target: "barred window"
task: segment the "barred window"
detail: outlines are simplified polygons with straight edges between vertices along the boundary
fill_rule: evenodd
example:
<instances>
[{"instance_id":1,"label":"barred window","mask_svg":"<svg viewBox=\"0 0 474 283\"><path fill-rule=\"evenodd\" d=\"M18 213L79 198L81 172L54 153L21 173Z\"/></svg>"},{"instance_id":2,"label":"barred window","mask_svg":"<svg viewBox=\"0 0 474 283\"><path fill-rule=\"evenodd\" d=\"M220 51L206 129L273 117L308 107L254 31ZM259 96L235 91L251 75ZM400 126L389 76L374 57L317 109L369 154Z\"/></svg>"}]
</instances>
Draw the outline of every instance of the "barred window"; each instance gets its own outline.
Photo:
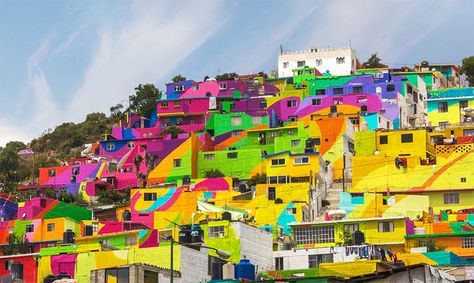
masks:
<instances>
[{"instance_id":1,"label":"barred window","mask_svg":"<svg viewBox=\"0 0 474 283\"><path fill-rule=\"evenodd\" d=\"M215 158L215 154L204 154L204 160L214 160Z\"/></svg>"},{"instance_id":2,"label":"barred window","mask_svg":"<svg viewBox=\"0 0 474 283\"><path fill-rule=\"evenodd\" d=\"M378 225L378 232L393 232L394 230L394 222L392 221L389 221L385 222L379 222Z\"/></svg>"},{"instance_id":3,"label":"barred window","mask_svg":"<svg viewBox=\"0 0 474 283\"><path fill-rule=\"evenodd\" d=\"M334 243L334 225L328 225L326 226L317 226L295 227L293 229L294 236L295 238L295 242L297 245L302 244L309 244L330 243Z\"/></svg>"},{"instance_id":4,"label":"barred window","mask_svg":"<svg viewBox=\"0 0 474 283\"><path fill-rule=\"evenodd\" d=\"M216 226L214 227L209 227L208 230L208 237L211 238L223 238L225 234L224 233L224 226Z\"/></svg>"},{"instance_id":5,"label":"barred window","mask_svg":"<svg viewBox=\"0 0 474 283\"><path fill-rule=\"evenodd\" d=\"M345 224L344 227L344 231L348 232L353 233L356 231L359 231L359 224L357 223L353 223L355 224Z\"/></svg>"},{"instance_id":6,"label":"barred window","mask_svg":"<svg viewBox=\"0 0 474 283\"><path fill-rule=\"evenodd\" d=\"M474 237L466 237L462 239L462 248L474 248Z\"/></svg>"},{"instance_id":7,"label":"barred window","mask_svg":"<svg viewBox=\"0 0 474 283\"><path fill-rule=\"evenodd\" d=\"M459 193L445 193L444 196L444 204L459 204Z\"/></svg>"},{"instance_id":8,"label":"barred window","mask_svg":"<svg viewBox=\"0 0 474 283\"><path fill-rule=\"evenodd\" d=\"M144 201L153 201L157 200L157 194L155 193L144 193Z\"/></svg>"},{"instance_id":9,"label":"barred window","mask_svg":"<svg viewBox=\"0 0 474 283\"><path fill-rule=\"evenodd\" d=\"M273 159L272 162L272 166L285 165L285 159L283 158L281 159Z\"/></svg>"},{"instance_id":10,"label":"barred window","mask_svg":"<svg viewBox=\"0 0 474 283\"><path fill-rule=\"evenodd\" d=\"M137 239L135 235L128 235L127 237L126 235L125 241L125 245L128 246L135 246L137 242Z\"/></svg>"},{"instance_id":11,"label":"barred window","mask_svg":"<svg viewBox=\"0 0 474 283\"><path fill-rule=\"evenodd\" d=\"M309 157L298 157L294 159L294 164L309 164Z\"/></svg>"}]
</instances>

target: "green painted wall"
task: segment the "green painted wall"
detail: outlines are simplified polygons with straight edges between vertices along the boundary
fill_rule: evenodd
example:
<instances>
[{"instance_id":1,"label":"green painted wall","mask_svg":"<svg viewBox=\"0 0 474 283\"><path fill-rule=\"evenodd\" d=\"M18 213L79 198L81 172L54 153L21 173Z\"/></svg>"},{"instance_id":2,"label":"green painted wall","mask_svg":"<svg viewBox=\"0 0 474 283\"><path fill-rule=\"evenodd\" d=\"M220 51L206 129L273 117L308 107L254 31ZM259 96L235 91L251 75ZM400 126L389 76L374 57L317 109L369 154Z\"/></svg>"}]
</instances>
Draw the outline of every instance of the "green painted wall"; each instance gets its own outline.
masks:
<instances>
[{"instance_id":1,"label":"green painted wall","mask_svg":"<svg viewBox=\"0 0 474 283\"><path fill-rule=\"evenodd\" d=\"M206 130L214 130L214 136L219 136L226 133L238 130L245 130L253 127L259 125L268 125L269 121L268 116L261 118L261 123L253 124L252 116L242 112L238 112L234 113L223 113L225 114L216 113L211 116L206 125ZM241 121L242 121L241 125L232 125L231 121L233 117L241 117Z\"/></svg>"},{"instance_id":2,"label":"green painted wall","mask_svg":"<svg viewBox=\"0 0 474 283\"><path fill-rule=\"evenodd\" d=\"M237 177L243 179L249 178L249 175L253 168L262 162L261 151L260 149L243 149L239 150L227 151L198 152L198 178L203 178L206 171L210 169L218 169L222 171L226 177ZM214 160L205 160L204 156L208 154L214 154ZM235 158L228 158L227 153L236 152L238 156Z\"/></svg>"},{"instance_id":3,"label":"green painted wall","mask_svg":"<svg viewBox=\"0 0 474 283\"><path fill-rule=\"evenodd\" d=\"M326 89L327 87L336 86L340 86L344 84L357 77L358 76L323 76L321 77L317 77L313 80L309 80L308 82L310 95L314 95L316 94L316 90L322 89Z\"/></svg>"},{"instance_id":4,"label":"green painted wall","mask_svg":"<svg viewBox=\"0 0 474 283\"><path fill-rule=\"evenodd\" d=\"M358 131L354 132L354 142L355 152L357 156L372 156L374 153L376 149L376 132L372 131Z\"/></svg>"}]
</instances>

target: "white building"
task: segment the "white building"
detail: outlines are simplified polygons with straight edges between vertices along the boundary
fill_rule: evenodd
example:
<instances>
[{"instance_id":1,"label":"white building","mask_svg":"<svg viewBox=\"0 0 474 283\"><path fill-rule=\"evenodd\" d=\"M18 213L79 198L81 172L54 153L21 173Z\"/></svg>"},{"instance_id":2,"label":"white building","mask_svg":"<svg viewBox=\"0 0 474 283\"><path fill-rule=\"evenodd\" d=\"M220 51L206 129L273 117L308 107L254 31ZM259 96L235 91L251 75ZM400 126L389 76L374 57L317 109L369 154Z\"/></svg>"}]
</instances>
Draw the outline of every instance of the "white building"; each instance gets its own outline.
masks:
<instances>
[{"instance_id":1,"label":"white building","mask_svg":"<svg viewBox=\"0 0 474 283\"><path fill-rule=\"evenodd\" d=\"M289 77L293 76L292 70L298 68L305 67L305 66L317 68L319 72L324 73L327 71L332 75L338 76L355 74L357 68L358 60L354 49L348 48L318 49L314 48L309 50L282 52L278 58L278 77Z\"/></svg>"}]
</instances>

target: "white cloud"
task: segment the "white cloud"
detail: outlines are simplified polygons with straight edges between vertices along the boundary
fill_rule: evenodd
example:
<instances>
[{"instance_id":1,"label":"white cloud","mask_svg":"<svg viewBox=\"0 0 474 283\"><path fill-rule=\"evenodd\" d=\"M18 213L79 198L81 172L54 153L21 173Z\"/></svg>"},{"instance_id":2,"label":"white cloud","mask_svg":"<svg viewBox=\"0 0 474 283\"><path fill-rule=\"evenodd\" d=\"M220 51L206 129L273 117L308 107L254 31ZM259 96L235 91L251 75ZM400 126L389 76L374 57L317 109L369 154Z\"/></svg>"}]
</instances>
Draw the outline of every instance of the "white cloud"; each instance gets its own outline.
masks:
<instances>
[{"instance_id":1,"label":"white cloud","mask_svg":"<svg viewBox=\"0 0 474 283\"><path fill-rule=\"evenodd\" d=\"M104 27L100 30L98 47L89 65L84 74L83 80L75 94L65 114L75 120L83 118L85 114L95 111L107 111L110 106L128 97L139 83L156 83L160 80L168 79L166 76L197 48L222 27L226 20L225 13L220 13L221 8L225 8L224 2L199 2L185 2L177 9L176 3L168 6L161 3L149 3L135 2L131 8L131 16L122 22L118 30ZM157 86L163 87L163 80Z\"/></svg>"},{"instance_id":2,"label":"white cloud","mask_svg":"<svg viewBox=\"0 0 474 283\"><path fill-rule=\"evenodd\" d=\"M31 55L28 61L28 96L31 100L34 108L30 116L31 118L29 122L33 128L43 128L51 126L58 122L59 115L57 105L41 66L41 61L48 54L51 37L47 37L40 45L36 51Z\"/></svg>"}]
</instances>

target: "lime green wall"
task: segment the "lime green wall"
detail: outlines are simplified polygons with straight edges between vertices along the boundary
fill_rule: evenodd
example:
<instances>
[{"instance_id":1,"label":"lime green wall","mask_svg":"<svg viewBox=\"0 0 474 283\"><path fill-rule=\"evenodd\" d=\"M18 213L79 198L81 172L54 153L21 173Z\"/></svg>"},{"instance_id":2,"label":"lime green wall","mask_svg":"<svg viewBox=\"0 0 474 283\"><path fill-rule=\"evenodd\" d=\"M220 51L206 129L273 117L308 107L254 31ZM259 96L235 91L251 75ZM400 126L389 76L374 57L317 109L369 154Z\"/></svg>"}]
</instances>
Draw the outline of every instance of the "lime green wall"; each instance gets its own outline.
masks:
<instances>
[{"instance_id":1,"label":"lime green wall","mask_svg":"<svg viewBox=\"0 0 474 283\"><path fill-rule=\"evenodd\" d=\"M241 150L227 151L199 152L198 155L198 178L203 178L206 171L210 169L218 169L222 171L226 177L237 177L243 179L247 179L254 168L262 162L263 160L260 149L239 149ZM208 154L214 154L214 160L205 160L204 156ZM228 158L227 154L233 152L237 152L237 158ZM261 170L265 170L263 164Z\"/></svg>"},{"instance_id":2,"label":"lime green wall","mask_svg":"<svg viewBox=\"0 0 474 283\"><path fill-rule=\"evenodd\" d=\"M245 130L252 127L259 125L268 125L269 120L268 116L262 117L261 123L257 124L252 124L252 116L241 112L235 113L228 113L222 114L218 113L212 114L208 121L206 125L206 130L214 130L214 136L219 136L226 133L237 130ZM243 123L239 126L232 126L231 121L232 117L241 117Z\"/></svg>"},{"instance_id":3,"label":"lime green wall","mask_svg":"<svg viewBox=\"0 0 474 283\"><path fill-rule=\"evenodd\" d=\"M238 263L240 260L240 239L235 235L236 233L232 227L229 221L213 221L203 225L201 227L204 231L205 244L211 247L230 253L232 255L229 260L234 263ZM209 238L209 227L215 227L218 226L224 226L224 237L218 238ZM216 252L213 250L209 250L209 255L217 256Z\"/></svg>"}]
</instances>

